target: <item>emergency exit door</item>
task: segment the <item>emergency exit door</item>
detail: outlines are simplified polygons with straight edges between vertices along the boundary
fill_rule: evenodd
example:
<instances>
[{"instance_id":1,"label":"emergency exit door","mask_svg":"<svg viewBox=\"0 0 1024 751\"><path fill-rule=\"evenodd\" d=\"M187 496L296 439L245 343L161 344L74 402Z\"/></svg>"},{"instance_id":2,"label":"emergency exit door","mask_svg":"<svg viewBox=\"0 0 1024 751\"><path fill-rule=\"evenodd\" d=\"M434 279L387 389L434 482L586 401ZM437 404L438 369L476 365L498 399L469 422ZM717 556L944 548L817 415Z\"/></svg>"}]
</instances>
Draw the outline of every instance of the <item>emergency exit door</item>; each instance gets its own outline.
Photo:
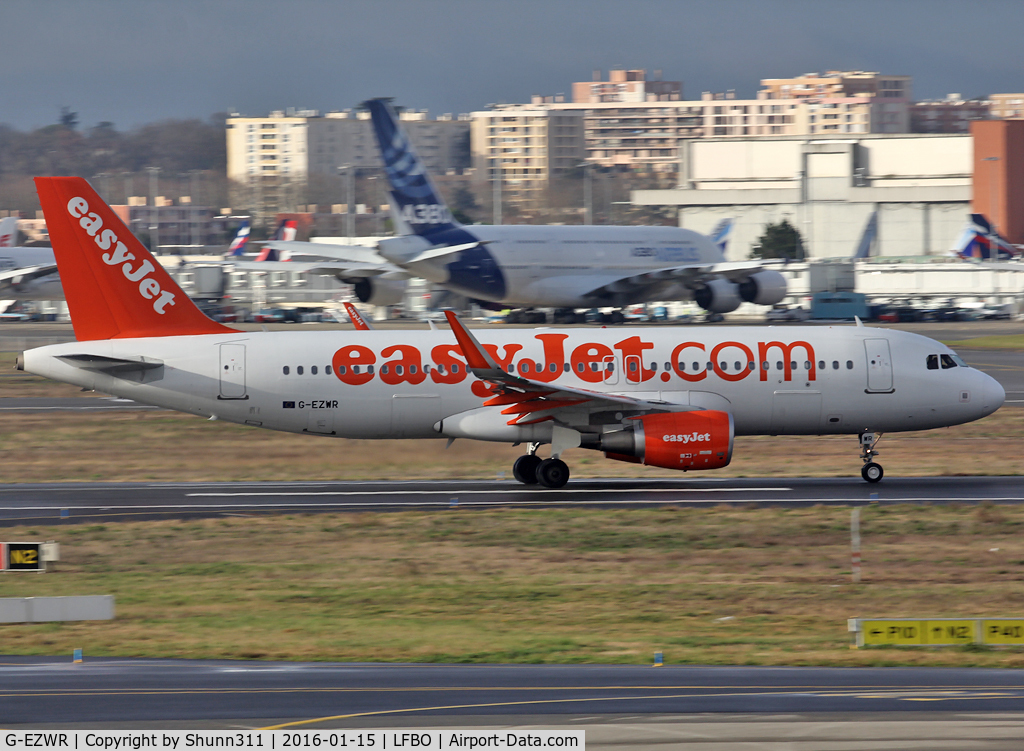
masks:
<instances>
[{"instance_id":1,"label":"emergency exit door","mask_svg":"<svg viewBox=\"0 0 1024 751\"><path fill-rule=\"evenodd\" d=\"M223 400L230 399L248 399L246 392L245 357L245 344L220 344L220 392L218 398Z\"/></svg>"},{"instance_id":2,"label":"emergency exit door","mask_svg":"<svg viewBox=\"0 0 1024 751\"><path fill-rule=\"evenodd\" d=\"M864 343L867 363L867 391L877 393L890 393L894 390L893 381L892 361L888 339L866 339Z\"/></svg>"}]
</instances>

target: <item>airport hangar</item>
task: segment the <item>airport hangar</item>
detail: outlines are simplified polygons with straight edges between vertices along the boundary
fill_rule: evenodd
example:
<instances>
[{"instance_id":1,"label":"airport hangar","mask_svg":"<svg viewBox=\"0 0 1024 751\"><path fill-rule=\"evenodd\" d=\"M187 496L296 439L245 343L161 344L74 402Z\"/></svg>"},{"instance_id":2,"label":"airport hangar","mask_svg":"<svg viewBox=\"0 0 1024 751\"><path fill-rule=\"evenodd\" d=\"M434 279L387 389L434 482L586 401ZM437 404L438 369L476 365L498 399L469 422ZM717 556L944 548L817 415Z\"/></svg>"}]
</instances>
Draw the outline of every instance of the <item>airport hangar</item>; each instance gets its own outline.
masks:
<instances>
[{"instance_id":1,"label":"airport hangar","mask_svg":"<svg viewBox=\"0 0 1024 751\"><path fill-rule=\"evenodd\" d=\"M972 121L970 134L838 134L815 136L773 136L694 139L683 142L680 151L679 185L674 189L633 191L632 204L678 207L679 225L707 234L722 218L732 217L735 221L729 244L729 260L744 260L767 224L787 219L802 233L808 260L851 257L871 213L878 211L878 231L872 255L884 257L945 257L955 244L971 213L984 213L1012 243L1024 244L1024 121Z\"/></svg>"}]
</instances>

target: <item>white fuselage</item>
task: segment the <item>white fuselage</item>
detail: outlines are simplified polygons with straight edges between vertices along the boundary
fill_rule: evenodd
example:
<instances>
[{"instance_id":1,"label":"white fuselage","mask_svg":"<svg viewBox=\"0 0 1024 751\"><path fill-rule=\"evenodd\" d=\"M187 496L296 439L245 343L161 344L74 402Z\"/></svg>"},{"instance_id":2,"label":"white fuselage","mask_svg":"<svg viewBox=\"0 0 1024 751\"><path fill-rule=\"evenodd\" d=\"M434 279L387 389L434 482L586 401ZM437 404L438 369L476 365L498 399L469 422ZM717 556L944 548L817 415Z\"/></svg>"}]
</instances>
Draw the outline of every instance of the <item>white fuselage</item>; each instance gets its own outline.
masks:
<instances>
[{"instance_id":1,"label":"white fuselage","mask_svg":"<svg viewBox=\"0 0 1024 751\"><path fill-rule=\"evenodd\" d=\"M990 414L1003 404L1004 391L992 377L966 366L927 369L928 355L953 354L943 343L905 332L853 326L831 327L593 328L476 331L503 369L557 385L632 396L638 399L726 410L732 414L737 434L844 434L920 430L968 422ZM239 332L235 334L87 341L47 346L24 352L26 371L141 402L189 413L278 430L353 438L439 438L436 426L443 418L479 408L488 395L467 368L451 331L389 331ZM60 357L79 355L163 362L162 367L113 375Z\"/></svg>"},{"instance_id":2,"label":"white fuselage","mask_svg":"<svg viewBox=\"0 0 1024 751\"><path fill-rule=\"evenodd\" d=\"M462 259L446 256L406 266L413 273L475 298L508 305L566 308L592 307L603 303L587 293L630 276L689 265L711 265L724 262L724 258L712 241L702 234L678 227L644 226L595 226L473 225L461 229L480 242L500 271L500 279L480 281L479 274L466 274L473 287L467 287L453 270L452 262L463 263ZM692 293L677 278L635 288L624 285L620 293L626 300L609 300L608 304L622 304L655 300L688 299ZM404 267L409 259L431 246L430 242L415 234L380 242L381 256Z\"/></svg>"}]
</instances>

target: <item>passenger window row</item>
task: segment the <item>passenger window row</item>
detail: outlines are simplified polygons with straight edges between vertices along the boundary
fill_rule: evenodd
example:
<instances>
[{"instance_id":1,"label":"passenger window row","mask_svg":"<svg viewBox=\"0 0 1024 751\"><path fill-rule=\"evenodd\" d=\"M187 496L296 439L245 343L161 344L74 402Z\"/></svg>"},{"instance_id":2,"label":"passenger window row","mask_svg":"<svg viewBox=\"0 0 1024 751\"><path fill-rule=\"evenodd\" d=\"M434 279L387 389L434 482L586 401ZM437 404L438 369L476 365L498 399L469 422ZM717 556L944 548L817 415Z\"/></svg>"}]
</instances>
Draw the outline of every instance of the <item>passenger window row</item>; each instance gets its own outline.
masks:
<instances>
[{"instance_id":1,"label":"passenger window row","mask_svg":"<svg viewBox=\"0 0 1024 751\"><path fill-rule=\"evenodd\" d=\"M614 362L606 361L602 363L590 362L591 372L598 372L602 369L609 373L614 372L615 366ZM732 365L732 371L739 372L745 367L751 371L755 370L756 365L752 360L745 365L737 360ZM370 374L375 372L375 365L360 366L352 365L352 373L357 374L364 372ZM941 355L942 368L958 367L952 356ZM927 369L938 369L939 355L928 355ZM638 361L631 358L626 366L630 373L636 373L639 367ZM525 375L532 371L526 362L520 362L518 371ZM696 372L705 369L701 362L693 361L691 370ZM394 366L394 373L402 376L405 372L405 366L398 364ZM408 366L408 374L417 374L420 367L414 364ZM462 367L457 363L453 363L450 369L452 374L458 374ZM722 360L718 366L723 371L730 371L730 364ZM380 365L380 373L388 374L391 368L389 364ZM587 366L581 362L576 364L577 372L585 372ZM544 366L540 363L536 363L534 368L537 374L544 372ZM547 369L553 373L558 372L558 364L550 363ZM301 376L305 374L304 365L295 367L296 374ZM798 362L792 360L788 365L791 371L798 370ZM569 363L562 363L562 369L566 374L572 371ZM328 365L323 368L324 375L332 375L332 365ZM782 361L776 361L776 370L784 370L786 364ZM319 375L319 367L314 365L309 370L311 375ZM431 373L431 364L423 364L422 373ZM653 362L645 369L658 371L658 362ZM677 364L680 371L687 371L687 364L681 361ZM511 374L515 373L517 367L513 364L508 364L507 371ZM771 369L769 361L761 362L762 369L766 371ZM818 370L826 370L826 362L823 360L818 362ZM809 371L812 365L810 361L803 361L803 369ZM291 367L286 365L282 369L283 375L290 375ZM346 374L347 366L339 365L338 374ZM446 374L446 368L440 365L435 368L442 375ZM841 367L839 361L832 361L832 369L837 370ZM711 372L714 368L714 362L707 362L706 369ZM853 361L847 360L846 369L852 370L854 366ZM666 362L663 367L666 372L672 370L671 363ZM965 363L957 357L961 365L966 367Z\"/></svg>"},{"instance_id":2,"label":"passenger window row","mask_svg":"<svg viewBox=\"0 0 1024 751\"><path fill-rule=\"evenodd\" d=\"M311 375L318 375L319 371L318 365L312 365L309 370ZM304 366L296 366L295 371L297 375L304 375L305 371ZM329 376L332 372L332 366L328 365L323 367L323 373ZM290 374L291 370L290 366L284 365L282 371L285 376Z\"/></svg>"}]
</instances>

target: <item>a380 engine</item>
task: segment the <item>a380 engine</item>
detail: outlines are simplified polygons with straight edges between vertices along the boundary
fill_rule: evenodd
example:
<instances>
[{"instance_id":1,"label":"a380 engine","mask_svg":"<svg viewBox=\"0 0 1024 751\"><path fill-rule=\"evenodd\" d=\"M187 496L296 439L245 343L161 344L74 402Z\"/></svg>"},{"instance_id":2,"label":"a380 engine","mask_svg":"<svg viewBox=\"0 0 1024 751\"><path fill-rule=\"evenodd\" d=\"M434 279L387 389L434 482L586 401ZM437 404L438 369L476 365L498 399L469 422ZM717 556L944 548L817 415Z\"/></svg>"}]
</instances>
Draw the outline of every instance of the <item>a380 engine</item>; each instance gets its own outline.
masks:
<instances>
[{"instance_id":1,"label":"a380 engine","mask_svg":"<svg viewBox=\"0 0 1024 751\"><path fill-rule=\"evenodd\" d=\"M727 412L715 410L700 410L696 411L653 414L634 418L632 427L600 435L600 449L604 451L607 458L678 470L700 470L722 468L730 463L733 449L734 427L732 416Z\"/></svg>"},{"instance_id":2,"label":"a380 engine","mask_svg":"<svg viewBox=\"0 0 1024 751\"><path fill-rule=\"evenodd\" d=\"M379 277L365 277L352 280L342 280L353 283L355 295L360 302L378 306L394 305L400 303L403 299L406 291L407 281L390 279Z\"/></svg>"},{"instance_id":3,"label":"a380 engine","mask_svg":"<svg viewBox=\"0 0 1024 751\"><path fill-rule=\"evenodd\" d=\"M694 300L699 306L712 313L727 313L733 311L743 302L747 302L762 305L773 305L779 302L787 295L787 282L780 272L770 269L764 269L754 273L737 283L724 278L717 278L706 281L694 291Z\"/></svg>"},{"instance_id":4,"label":"a380 engine","mask_svg":"<svg viewBox=\"0 0 1024 751\"><path fill-rule=\"evenodd\" d=\"M744 301L761 305L773 305L780 302L786 296L787 288L786 280L780 272L770 269L764 269L751 275L739 284L739 295Z\"/></svg>"},{"instance_id":5,"label":"a380 engine","mask_svg":"<svg viewBox=\"0 0 1024 751\"><path fill-rule=\"evenodd\" d=\"M739 285L725 278L715 278L709 280L694 290L694 300L702 308L712 313L727 313L736 309L742 302Z\"/></svg>"}]
</instances>

